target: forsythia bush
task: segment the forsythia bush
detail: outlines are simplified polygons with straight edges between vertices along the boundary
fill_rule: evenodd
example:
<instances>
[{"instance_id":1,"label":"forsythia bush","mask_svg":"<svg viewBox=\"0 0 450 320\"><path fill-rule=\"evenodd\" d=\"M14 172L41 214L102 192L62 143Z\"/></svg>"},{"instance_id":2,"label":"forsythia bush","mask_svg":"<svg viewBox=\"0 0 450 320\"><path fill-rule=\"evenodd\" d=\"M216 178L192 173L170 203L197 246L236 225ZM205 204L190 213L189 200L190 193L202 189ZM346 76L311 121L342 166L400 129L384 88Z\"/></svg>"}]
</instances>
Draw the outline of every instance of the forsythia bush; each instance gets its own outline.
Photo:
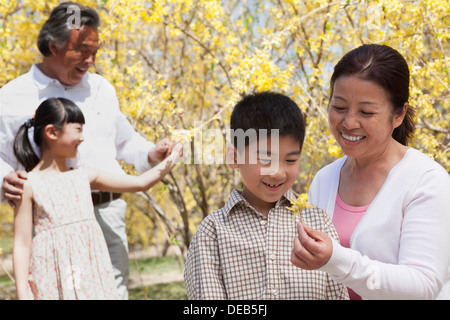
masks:
<instances>
[{"instance_id":1,"label":"forsythia bush","mask_svg":"<svg viewBox=\"0 0 450 320\"><path fill-rule=\"evenodd\" d=\"M122 109L136 129L153 142L165 136L192 141L192 161L179 167L161 183L145 193L125 196L129 203L129 237L131 243L149 244L154 241L167 241L178 244L185 249L202 218L225 203L232 187L240 187L238 174L217 161L223 155L210 145L220 139L225 140L231 108L242 94L262 90L280 91L294 98L306 116L307 134L302 157L302 170L295 188L298 193L305 193L315 173L322 167L342 155L328 128L327 113L329 94L329 79L334 65L345 52L364 43L387 44L399 50L406 58L410 66L412 81L410 104L417 110L417 130L411 146L424 151L450 171L450 2L446 0L301 1L297 0L272 1L165 0L153 1L103 0L83 0L79 2L97 9L102 19L100 32L101 46L94 70L107 78L116 88ZM29 69L31 64L41 59L35 44L39 29L58 0L0 0L0 87ZM0 210L0 224L11 226L10 211L3 206ZM204 148L195 154L200 142ZM8 230L2 227L2 236Z\"/></svg>"}]
</instances>

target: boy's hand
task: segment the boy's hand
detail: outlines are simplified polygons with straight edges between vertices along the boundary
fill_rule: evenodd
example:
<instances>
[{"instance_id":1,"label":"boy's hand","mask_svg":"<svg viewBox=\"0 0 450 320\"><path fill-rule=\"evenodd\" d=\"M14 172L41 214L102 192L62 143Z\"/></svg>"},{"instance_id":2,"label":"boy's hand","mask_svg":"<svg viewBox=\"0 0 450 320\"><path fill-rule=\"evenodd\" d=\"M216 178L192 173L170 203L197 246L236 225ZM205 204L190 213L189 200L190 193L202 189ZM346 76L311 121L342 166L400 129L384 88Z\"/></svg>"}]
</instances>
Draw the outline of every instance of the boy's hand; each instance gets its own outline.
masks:
<instances>
[{"instance_id":1,"label":"boy's hand","mask_svg":"<svg viewBox=\"0 0 450 320\"><path fill-rule=\"evenodd\" d=\"M328 235L313 229L301 223L297 224L298 236L294 240L294 248L291 255L291 262L297 267L308 270L314 270L319 268L326 264L331 257L333 249L332 241Z\"/></svg>"}]
</instances>

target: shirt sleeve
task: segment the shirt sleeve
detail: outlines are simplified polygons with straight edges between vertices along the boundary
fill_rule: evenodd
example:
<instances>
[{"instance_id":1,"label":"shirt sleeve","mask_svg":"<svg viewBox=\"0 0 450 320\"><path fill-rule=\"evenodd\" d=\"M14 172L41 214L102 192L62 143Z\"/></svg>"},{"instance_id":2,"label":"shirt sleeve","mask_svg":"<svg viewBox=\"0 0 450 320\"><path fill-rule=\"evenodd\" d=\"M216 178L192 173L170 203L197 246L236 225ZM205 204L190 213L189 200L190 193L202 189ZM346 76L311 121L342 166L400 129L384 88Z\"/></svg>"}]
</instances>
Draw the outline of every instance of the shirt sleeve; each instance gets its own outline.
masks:
<instances>
[{"instance_id":1,"label":"shirt sleeve","mask_svg":"<svg viewBox=\"0 0 450 320\"><path fill-rule=\"evenodd\" d=\"M123 114L119 112L116 118L116 122L117 132L115 141L117 153L117 160L123 161L134 165L137 172L142 173L152 167L148 161L148 154L151 149L155 147L154 143L148 141L139 134L135 130Z\"/></svg>"},{"instance_id":2,"label":"shirt sleeve","mask_svg":"<svg viewBox=\"0 0 450 320\"><path fill-rule=\"evenodd\" d=\"M14 168L17 164L17 162L11 151L13 148L11 139L7 135L4 129L5 127L4 118L3 115L0 119L0 129L1 127L0 134L0 170L1 182L3 182L4 177L10 173L14 171Z\"/></svg>"},{"instance_id":3,"label":"shirt sleeve","mask_svg":"<svg viewBox=\"0 0 450 320\"><path fill-rule=\"evenodd\" d=\"M227 297L222 274L219 254L219 250L216 237L213 235L207 234L201 226L191 242L186 262L185 275L185 281L188 298L194 300L225 300Z\"/></svg>"},{"instance_id":4,"label":"shirt sleeve","mask_svg":"<svg viewBox=\"0 0 450 320\"><path fill-rule=\"evenodd\" d=\"M151 149L155 147L154 143L148 141L137 132L120 109L116 91L110 83L105 78L102 84L104 88L101 92L110 92L105 95L105 99L108 99L107 104L112 112L114 112L115 130L116 159L134 165L137 172L142 173L151 168L151 166L148 161L148 154Z\"/></svg>"},{"instance_id":5,"label":"shirt sleeve","mask_svg":"<svg viewBox=\"0 0 450 320\"><path fill-rule=\"evenodd\" d=\"M4 177L19 168L18 162L14 154L13 147L15 137L16 133L20 126L19 124L22 119L18 119L18 117L13 117L9 112L5 112L6 107L3 103L3 96L1 88L0 91L0 179L0 183L3 183ZM6 199L3 195L3 192L1 192L1 201L6 203Z\"/></svg>"}]
</instances>

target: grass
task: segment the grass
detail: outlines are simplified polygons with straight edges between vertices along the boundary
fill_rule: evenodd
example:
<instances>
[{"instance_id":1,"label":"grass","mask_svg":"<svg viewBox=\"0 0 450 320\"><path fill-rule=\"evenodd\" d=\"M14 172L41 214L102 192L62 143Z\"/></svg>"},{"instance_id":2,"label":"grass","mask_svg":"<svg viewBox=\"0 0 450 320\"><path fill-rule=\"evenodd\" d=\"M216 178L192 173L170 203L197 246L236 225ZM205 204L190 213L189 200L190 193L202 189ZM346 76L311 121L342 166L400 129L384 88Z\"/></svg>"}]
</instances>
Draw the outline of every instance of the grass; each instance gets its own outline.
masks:
<instances>
[{"instance_id":1,"label":"grass","mask_svg":"<svg viewBox=\"0 0 450 320\"><path fill-rule=\"evenodd\" d=\"M129 300L186 300L187 298L184 281L171 281L173 282L150 284L152 285L145 285L139 288L131 289L129 291ZM180 265L175 256L169 255L165 257L150 257L137 259L137 265L134 260L135 259L130 260L130 276L137 275L139 272L141 275L150 274L160 276L163 281L165 273L173 271L180 271Z\"/></svg>"},{"instance_id":2,"label":"grass","mask_svg":"<svg viewBox=\"0 0 450 320\"><path fill-rule=\"evenodd\" d=\"M15 299L15 288L14 284L10 278L6 275L0 277L0 300L8 300Z\"/></svg>"},{"instance_id":3,"label":"grass","mask_svg":"<svg viewBox=\"0 0 450 320\"><path fill-rule=\"evenodd\" d=\"M153 257L139 258L138 261L139 271L142 273L163 273L168 271L177 270L181 270L176 257L172 255L169 255L164 257ZM130 259L130 273L134 273L138 271L137 265L134 261L134 259Z\"/></svg>"},{"instance_id":4,"label":"grass","mask_svg":"<svg viewBox=\"0 0 450 320\"><path fill-rule=\"evenodd\" d=\"M187 298L184 281L171 281L173 282L161 283L156 283L135 288L129 290L129 300L143 300L147 299L152 300L186 300ZM164 279L165 273L172 271L180 271L180 266L175 257L170 255L165 257L160 257L140 258L136 260L138 261L137 266L134 259L130 259L130 276L136 276L138 273L138 264L141 276L148 274L156 275ZM0 277L0 300L6 300L15 299L15 290L13 282L5 274Z\"/></svg>"},{"instance_id":5,"label":"grass","mask_svg":"<svg viewBox=\"0 0 450 320\"><path fill-rule=\"evenodd\" d=\"M186 300L187 298L184 281L176 281L168 283L163 283L155 284L136 289L129 290L129 300L147 300L145 299L153 300Z\"/></svg>"}]
</instances>

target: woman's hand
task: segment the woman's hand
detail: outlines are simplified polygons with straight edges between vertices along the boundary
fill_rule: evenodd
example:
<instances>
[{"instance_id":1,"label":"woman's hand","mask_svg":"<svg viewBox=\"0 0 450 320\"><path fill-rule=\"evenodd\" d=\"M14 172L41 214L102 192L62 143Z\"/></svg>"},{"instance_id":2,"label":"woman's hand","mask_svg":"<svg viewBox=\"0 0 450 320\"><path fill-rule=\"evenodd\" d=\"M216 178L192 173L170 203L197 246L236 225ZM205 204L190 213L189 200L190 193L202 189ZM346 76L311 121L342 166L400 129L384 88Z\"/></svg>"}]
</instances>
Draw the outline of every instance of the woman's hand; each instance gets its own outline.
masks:
<instances>
[{"instance_id":1,"label":"woman's hand","mask_svg":"<svg viewBox=\"0 0 450 320\"><path fill-rule=\"evenodd\" d=\"M332 239L327 235L301 223L297 224L298 236L294 240L294 247L291 256L291 262L297 267L308 270L314 270L319 268L326 264L330 260L333 249Z\"/></svg>"}]
</instances>

